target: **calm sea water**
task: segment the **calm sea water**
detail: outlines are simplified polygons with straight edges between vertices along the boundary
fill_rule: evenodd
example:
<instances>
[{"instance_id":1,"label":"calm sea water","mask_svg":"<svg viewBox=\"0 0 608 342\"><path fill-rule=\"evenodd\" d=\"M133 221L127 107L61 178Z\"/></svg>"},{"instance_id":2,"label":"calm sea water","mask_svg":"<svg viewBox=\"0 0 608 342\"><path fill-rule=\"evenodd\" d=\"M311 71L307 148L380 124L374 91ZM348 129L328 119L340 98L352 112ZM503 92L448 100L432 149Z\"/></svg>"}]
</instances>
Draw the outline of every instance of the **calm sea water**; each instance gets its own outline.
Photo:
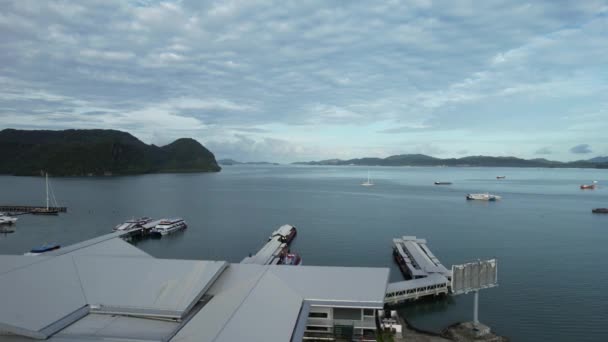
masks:
<instances>
[{"instance_id":1,"label":"calm sea water","mask_svg":"<svg viewBox=\"0 0 608 342\"><path fill-rule=\"evenodd\" d=\"M41 243L56 242L66 245L110 232L113 226L133 216L182 216L191 224L186 232L158 240L143 240L136 245L154 256L163 258L218 259L236 262L262 246L270 233L281 224L289 223L298 227L299 233L291 248L301 254L306 265L390 266L392 282L404 279L391 258L391 240L404 234L427 238L431 249L446 266L482 258L498 257L500 287L480 292L480 320L515 341L606 341L608 334L608 215L592 215L590 209L596 207L608 207L608 174L602 170L489 168L369 168L376 186L367 188L359 185L367 176L368 167L226 166L220 174L174 174L103 178L58 178L51 181L59 203L69 207L69 213L56 217L20 216L16 233L0 235L0 254L20 254ZM472 296L465 295L437 302L420 302L400 309L418 327L438 331L452 322L472 320ZM44 200L44 180L39 178L0 176L0 204L42 204ZM503 200L496 203L466 202L465 193L487 191L501 195ZM577 186L595 180L607 185L592 191L580 191ZM455 182L452 186L433 186L435 180ZM507 179L497 182L496 175L506 175Z\"/></svg>"}]
</instances>

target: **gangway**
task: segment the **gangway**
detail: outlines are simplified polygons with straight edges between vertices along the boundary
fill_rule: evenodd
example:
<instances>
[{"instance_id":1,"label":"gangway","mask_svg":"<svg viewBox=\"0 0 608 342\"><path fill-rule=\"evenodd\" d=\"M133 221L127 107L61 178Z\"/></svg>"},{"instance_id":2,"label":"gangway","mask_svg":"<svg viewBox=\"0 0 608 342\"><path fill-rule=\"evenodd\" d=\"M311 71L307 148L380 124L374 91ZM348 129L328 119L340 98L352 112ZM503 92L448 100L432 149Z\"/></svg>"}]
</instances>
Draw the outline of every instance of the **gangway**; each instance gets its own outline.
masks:
<instances>
[{"instance_id":1,"label":"gangway","mask_svg":"<svg viewBox=\"0 0 608 342\"><path fill-rule=\"evenodd\" d=\"M388 284L385 296L385 303L393 305L408 301L416 300L422 297L431 296L447 295L449 292L449 287L450 281L445 276L438 274L432 274L427 277L391 283Z\"/></svg>"}]
</instances>

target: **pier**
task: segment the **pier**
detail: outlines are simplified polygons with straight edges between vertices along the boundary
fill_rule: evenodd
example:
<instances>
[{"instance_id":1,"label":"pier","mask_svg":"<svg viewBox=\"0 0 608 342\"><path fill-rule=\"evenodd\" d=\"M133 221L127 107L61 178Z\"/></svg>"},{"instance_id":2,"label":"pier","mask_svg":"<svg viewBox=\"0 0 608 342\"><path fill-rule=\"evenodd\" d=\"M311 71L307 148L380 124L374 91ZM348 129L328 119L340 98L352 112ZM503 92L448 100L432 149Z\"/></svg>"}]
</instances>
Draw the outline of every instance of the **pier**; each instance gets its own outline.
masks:
<instances>
[{"instance_id":1,"label":"pier","mask_svg":"<svg viewBox=\"0 0 608 342\"><path fill-rule=\"evenodd\" d=\"M289 245L297 233L296 228L290 225L283 225L271 234L268 241L255 255L251 255L245 258L241 262L241 264L277 265L283 263L284 258L289 252Z\"/></svg>"},{"instance_id":2,"label":"pier","mask_svg":"<svg viewBox=\"0 0 608 342\"><path fill-rule=\"evenodd\" d=\"M26 214L39 212L48 210L49 211L54 211L63 213L67 212L67 207L53 207L49 206L48 208L45 206L32 206L10 205L2 205L0 208L0 212L13 213L17 213Z\"/></svg>"},{"instance_id":3,"label":"pier","mask_svg":"<svg viewBox=\"0 0 608 342\"><path fill-rule=\"evenodd\" d=\"M452 272L442 265L436 256L431 252L426 243L426 239L420 239L413 236L404 236L400 238L393 239L393 255L403 274L410 279L408 280L388 284L385 299L386 304L395 304L410 300L415 300L427 296L434 296L448 294L450 290L450 285L452 276Z\"/></svg>"}]
</instances>

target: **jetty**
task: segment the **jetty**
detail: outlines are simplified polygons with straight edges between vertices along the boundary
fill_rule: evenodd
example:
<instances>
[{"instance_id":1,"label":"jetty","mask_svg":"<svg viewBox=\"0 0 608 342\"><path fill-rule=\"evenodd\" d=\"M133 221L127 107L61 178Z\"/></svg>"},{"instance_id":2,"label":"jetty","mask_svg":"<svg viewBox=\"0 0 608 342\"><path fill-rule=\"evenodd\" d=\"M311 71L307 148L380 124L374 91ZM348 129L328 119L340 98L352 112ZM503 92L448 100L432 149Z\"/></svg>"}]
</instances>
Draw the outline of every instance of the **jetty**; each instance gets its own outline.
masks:
<instances>
[{"instance_id":1,"label":"jetty","mask_svg":"<svg viewBox=\"0 0 608 342\"><path fill-rule=\"evenodd\" d=\"M53 211L65 213L67 212L67 207L55 206L56 207L51 206L47 207L48 206L34 206L12 205L0 205L0 212L4 212L14 214L24 214L37 213L43 211Z\"/></svg>"},{"instance_id":2,"label":"jetty","mask_svg":"<svg viewBox=\"0 0 608 342\"><path fill-rule=\"evenodd\" d=\"M244 258L240 264L278 265L283 263L285 258L289 253L289 245L298 232L295 227L287 224L282 226L271 234L266 244L255 254Z\"/></svg>"},{"instance_id":3,"label":"jetty","mask_svg":"<svg viewBox=\"0 0 608 342\"><path fill-rule=\"evenodd\" d=\"M388 284L385 299L386 304L397 304L401 302L418 299L422 297L449 294L452 275L452 271L448 270L431 251L428 247L425 239L420 239L413 236L404 236L400 238L393 239L393 255L402 272L409 280L391 283Z\"/></svg>"}]
</instances>

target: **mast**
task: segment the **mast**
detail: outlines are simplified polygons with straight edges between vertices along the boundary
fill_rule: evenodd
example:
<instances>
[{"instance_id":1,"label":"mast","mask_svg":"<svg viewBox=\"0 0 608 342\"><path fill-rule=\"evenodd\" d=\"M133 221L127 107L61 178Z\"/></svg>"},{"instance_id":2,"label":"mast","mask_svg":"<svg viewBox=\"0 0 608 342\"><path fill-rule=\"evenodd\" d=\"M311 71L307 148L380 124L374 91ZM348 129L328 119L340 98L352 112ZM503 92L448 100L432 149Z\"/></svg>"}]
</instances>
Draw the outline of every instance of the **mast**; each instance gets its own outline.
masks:
<instances>
[{"instance_id":1,"label":"mast","mask_svg":"<svg viewBox=\"0 0 608 342\"><path fill-rule=\"evenodd\" d=\"M49 206L49 196L48 179L48 172L45 172L46 184L46 208L48 212Z\"/></svg>"}]
</instances>

